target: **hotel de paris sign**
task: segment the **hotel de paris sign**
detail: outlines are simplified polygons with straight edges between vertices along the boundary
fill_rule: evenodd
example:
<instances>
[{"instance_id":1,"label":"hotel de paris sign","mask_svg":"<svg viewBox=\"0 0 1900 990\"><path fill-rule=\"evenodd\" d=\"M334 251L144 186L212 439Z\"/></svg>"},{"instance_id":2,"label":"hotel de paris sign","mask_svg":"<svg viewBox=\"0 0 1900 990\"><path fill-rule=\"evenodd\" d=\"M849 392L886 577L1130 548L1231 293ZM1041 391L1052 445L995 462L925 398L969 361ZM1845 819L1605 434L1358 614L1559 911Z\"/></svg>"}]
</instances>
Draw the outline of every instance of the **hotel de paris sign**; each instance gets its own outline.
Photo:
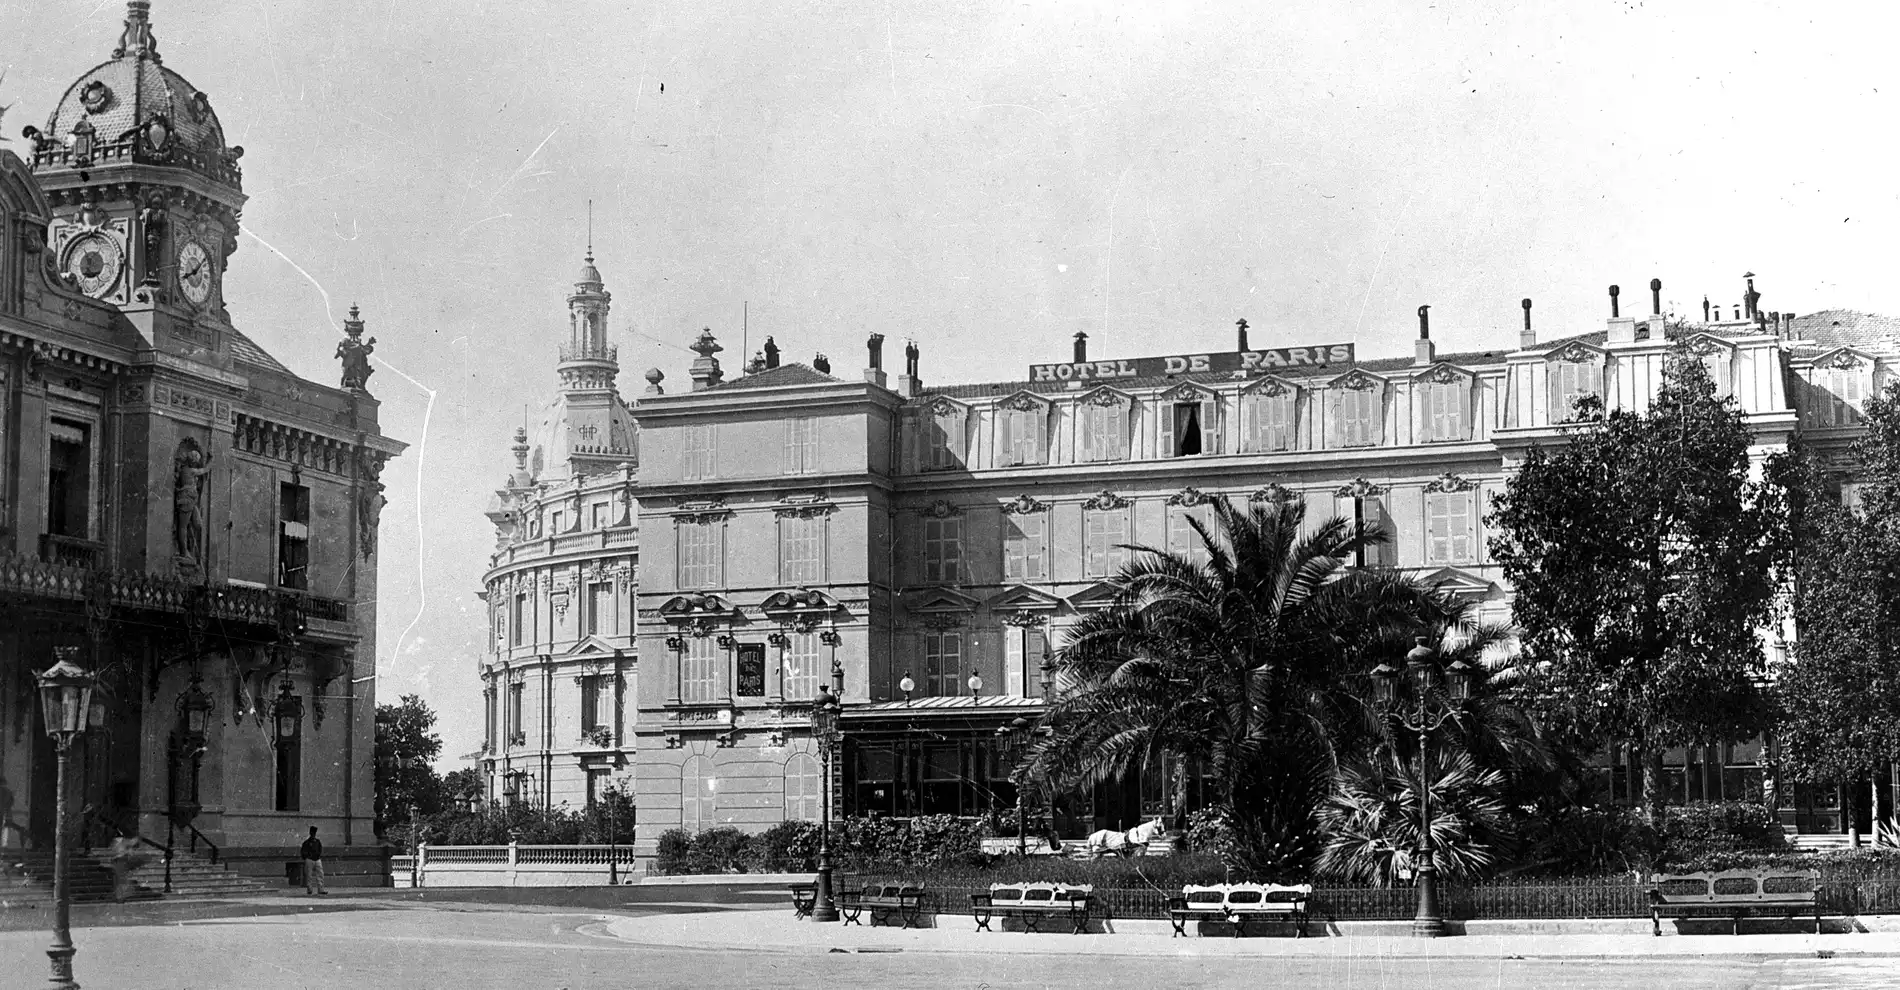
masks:
<instances>
[{"instance_id":1,"label":"hotel de paris sign","mask_svg":"<svg viewBox=\"0 0 1900 990\"><path fill-rule=\"evenodd\" d=\"M1318 368L1353 365L1355 358L1354 344L1347 343L1305 347L1291 347L1256 350L1030 365L1031 382L1108 381L1162 377L1187 373L1220 372L1266 373L1277 369Z\"/></svg>"}]
</instances>

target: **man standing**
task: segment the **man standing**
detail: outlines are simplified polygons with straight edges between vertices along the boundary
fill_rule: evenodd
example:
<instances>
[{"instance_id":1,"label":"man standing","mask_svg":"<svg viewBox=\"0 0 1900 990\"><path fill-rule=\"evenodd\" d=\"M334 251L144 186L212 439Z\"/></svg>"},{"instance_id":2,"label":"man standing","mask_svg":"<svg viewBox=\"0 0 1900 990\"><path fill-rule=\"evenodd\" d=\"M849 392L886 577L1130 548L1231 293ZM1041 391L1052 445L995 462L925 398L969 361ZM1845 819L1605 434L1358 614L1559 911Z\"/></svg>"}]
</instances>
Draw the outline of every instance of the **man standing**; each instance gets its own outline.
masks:
<instances>
[{"instance_id":1,"label":"man standing","mask_svg":"<svg viewBox=\"0 0 1900 990\"><path fill-rule=\"evenodd\" d=\"M309 837L302 843L300 852L303 863L306 894L317 894L328 895L325 886L322 859L322 842L317 838L318 829L315 825L309 828Z\"/></svg>"}]
</instances>

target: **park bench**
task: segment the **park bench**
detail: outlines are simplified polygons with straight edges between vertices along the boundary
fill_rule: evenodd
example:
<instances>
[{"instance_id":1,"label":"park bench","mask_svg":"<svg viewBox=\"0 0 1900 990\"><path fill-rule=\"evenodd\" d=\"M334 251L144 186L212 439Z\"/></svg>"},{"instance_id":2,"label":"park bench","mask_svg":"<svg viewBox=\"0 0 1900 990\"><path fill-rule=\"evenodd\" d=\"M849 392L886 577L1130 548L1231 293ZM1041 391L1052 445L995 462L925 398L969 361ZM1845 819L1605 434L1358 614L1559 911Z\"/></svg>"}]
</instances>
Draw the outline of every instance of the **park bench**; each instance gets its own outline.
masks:
<instances>
[{"instance_id":1,"label":"park bench","mask_svg":"<svg viewBox=\"0 0 1900 990\"><path fill-rule=\"evenodd\" d=\"M870 927L877 927L881 920L886 925L893 914L901 919L901 928L909 928L917 925L925 894L924 889L918 886L891 884L866 886L860 890L842 892L840 906L845 924L859 923L860 913L870 912Z\"/></svg>"},{"instance_id":2,"label":"park bench","mask_svg":"<svg viewBox=\"0 0 1900 990\"><path fill-rule=\"evenodd\" d=\"M1072 933L1079 934L1084 931L1093 899L1093 885L1072 885L1048 883L1004 884L992 884L988 893L971 893L972 915L978 930L991 930L990 923L994 917L1019 917L1028 931L1037 932L1043 918L1066 918L1071 923Z\"/></svg>"},{"instance_id":3,"label":"park bench","mask_svg":"<svg viewBox=\"0 0 1900 990\"><path fill-rule=\"evenodd\" d=\"M1732 933L1739 934L1739 921L1744 914L1760 912L1780 912L1788 920L1799 914L1813 913L1816 933L1820 932L1821 916L1818 900L1820 887L1813 873L1789 870L1757 870L1752 871L1701 872L1676 875L1653 874L1649 898L1651 904L1653 935L1661 936L1661 917L1728 916L1732 923Z\"/></svg>"},{"instance_id":4,"label":"park bench","mask_svg":"<svg viewBox=\"0 0 1900 990\"><path fill-rule=\"evenodd\" d=\"M1185 925L1191 921L1216 920L1233 924L1235 938L1241 937L1247 921L1262 917L1286 917L1295 924L1296 937L1304 937L1311 885L1284 886L1245 883L1204 886L1185 885L1181 896L1170 898L1168 908L1175 935L1185 935Z\"/></svg>"},{"instance_id":5,"label":"park bench","mask_svg":"<svg viewBox=\"0 0 1900 990\"><path fill-rule=\"evenodd\" d=\"M815 905L817 884L813 882L796 882L788 885L795 914L795 920L810 917Z\"/></svg>"}]
</instances>

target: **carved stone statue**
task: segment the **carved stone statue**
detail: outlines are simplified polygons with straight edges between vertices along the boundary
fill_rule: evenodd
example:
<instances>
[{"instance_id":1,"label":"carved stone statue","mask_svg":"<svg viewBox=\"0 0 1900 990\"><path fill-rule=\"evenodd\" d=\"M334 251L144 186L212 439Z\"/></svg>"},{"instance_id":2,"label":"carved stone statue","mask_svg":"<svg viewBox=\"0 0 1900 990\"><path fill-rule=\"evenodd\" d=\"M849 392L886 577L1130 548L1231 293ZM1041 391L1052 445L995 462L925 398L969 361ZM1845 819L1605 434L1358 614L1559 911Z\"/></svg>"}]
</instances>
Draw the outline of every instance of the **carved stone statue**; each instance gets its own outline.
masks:
<instances>
[{"instance_id":1,"label":"carved stone statue","mask_svg":"<svg viewBox=\"0 0 1900 990\"><path fill-rule=\"evenodd\" d=\"M374 369L370 366L369 357L377 340L372 336L366 342L362 338L365 323L359 317L358 307L353 304L344 325L347 337L337 345L335 356L342 362L343 368L341 387L352 390L366 390L366 383Z\"/></svg>"},{"instance_id":2,"label":"carved stone statue","mask_svg":"<svg viewBox=\"0 0 1900 990\"><path fill-rule=\"evenodd\" d=\"M179 446L175 460L174 511L174 536L175 552L180 562L188 562L194 567L203 565L205 530L204 495L212 457L203 451L193 439L185 439Z\"/></svg>"},{"instance_id":3,"label":"carved stone statue","mask_svg":"<svg viewBox=\"0 0 1900 990\"><path fill-rule=\"evenodd\" d=\"M381 510L388 502L382 493L386 486L378 480L367 478L359 491L359 543L363 557L367 559L374 554Z\"/></svg>"}]
</instances>

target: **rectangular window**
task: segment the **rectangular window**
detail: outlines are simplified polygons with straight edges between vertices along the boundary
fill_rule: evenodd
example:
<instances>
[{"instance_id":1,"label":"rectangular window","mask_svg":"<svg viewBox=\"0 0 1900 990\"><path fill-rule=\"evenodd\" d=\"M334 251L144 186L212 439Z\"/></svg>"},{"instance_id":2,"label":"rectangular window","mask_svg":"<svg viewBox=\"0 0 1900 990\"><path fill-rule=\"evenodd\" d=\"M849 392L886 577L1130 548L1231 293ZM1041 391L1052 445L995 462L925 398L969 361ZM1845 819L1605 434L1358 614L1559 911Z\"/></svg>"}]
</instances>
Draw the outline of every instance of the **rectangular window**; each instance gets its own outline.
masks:
<instances>
[{"instance_id":1,"label":"rectangular window","mask_svg":"<svg viewBox=\"0 0 1900 990\"><path fill-rule=\"evenodd\" d=\"M687 648L681 659L681 700L685 703L710 703L721 699L723 656L712 636L688 636L686 642Z\"/></svg>"},{"instance_id":2,"label":"rectangular window","mask_svg":"<svg viewBox=\"0 0 1900 990\"><path fill-rule=\"evenodd\" d=\"M612 596L613 584L609 581L588 583L585 621L587 634L598 634L610 628L614 612L614 604Z\"/></svg>"},{"instance_id":3,"label":"rectangular window","mask_svg":"<svg viewBox=\"0 0 1900 990\"><path fill-rule=\"evenodd\" d=\"M512 645L517 646L523 645L526 609L526 593L517 593L513 598L511 603L510 632Z\"/></svg>"},{"instance_id":4,"label":"rectangular window","mask_svg":"<svg viewBox=\"0 0 1900 990\"><path fill-rule=\"evenodd\" d=\"M959 469L965 466L965 435L968 411L947 401L939 400L939 407L926 411L926 428L929 454L927 468L931 470L946 470Z\"/></svg>"},{"instance_id":5,"label":"rectangular window","mask_svg":"<svg viewBox=\"0 0 1900 990\"><path fill-rule=\"evenodd\" d=\"M1341 447L1375 446L1382 440L1382 426L1381 389L1377 386L1363 389L1339 388L1334 390L1337 408L1339 412L1335 435Z\"/></svg>"},{"instance_id":6,"label":"rectangular window","mask_svg":"<svg viewBox=\"0 0 1900 990\"><path fill-rule=\"evenodd\" d=\"M1079 459L1086 462L1120 461L1127 457L1127 412L1118 400L1103 404L1090 401L1080 406L1080 416L1077 422Z\"/></svg>"},{"instance_id":7,"label":"rectangular window","mask_svg":"<svg viewBox=\"0 0 1900 990\"><path fill-rule=\"evenodd\" d=\"M824 567L826 514L818 512L805 513L787 513L779 516L779 563L780 583L798 585L821 583L825 580Z\"/></svg>"},{"instance_id":8,"label":"rectangular window","mask_svg":"<svg viewBox=\"0 0 1900 990\"><path fill-rule=\"evenodd\" d=\"M791 633L784 656L783 683L783 697L790 701L808 700L816 697L820 681L820 656L818 635L812 633Z\"/></svg>"},{"instance_id":9,"label":"rectangular window","mask_svg":"<svg viewBox=\"0 0 1900 990\"><path fill-rule=\"evenodd\" d=\"M1005 579L1014 582L1037 582L1047 579L1046 512L1031 512L1009 513L1005 514Z\"/></svg>"},{"instance_id":10,"label":"rectangular window","mask_svg":"<svg viewBox=\"0 0 1900 990\"><path fill-rule=\"evenodd\" d=\"M1165 404L1160 407L1160 429L1159 448L1162 456L1175 457L1220 453L1220 436L1217 404L1212 397L1190 401Z\"/></svg>"},{"instance_id":11,"label":"rectangular window","mask_svg":"<svg viewBox=\"0 0 1900 990\"><path fill-rule=\"evenodd\" d=\"M48 533L52 535L90 539L91 467L90 426L56 418L50 421L50 444L48 470ZM199 497L202 512L202 493Z\"/></svg>"},{"instance_id":12,"label":"rectangular window","mask_svg":"<svg viewBox=\"0 0 1900 990\"><path fill-rule=\"evenodd\" d=\"M1246 449L1251 452L1275 452L1293 449L1297 392L1291 388L1277 387L1277 392L1261 391L1247 396L1244 401L1244 430Z\"/></svg>"},{"instance_id":13,"label":"rectangular window","mask_svg":"<svg viewBox=\"0 0 1900 990\"><path fill-rule=\"evenodd\" d=\"M524 684L510 684L509 688L508 709L508 732L511 741L525 740L524 707Z\"/></svg>"},{"instance_id":14,"label":"rectangular window","mask_svg":"<svg viewBox=\"0 0 1900 990\"><path fill-rule=\"evenodd\" d=\"M815 418L808 416L795 416L785 420L785 438L783 474L807 474L817 471L817 452Z\"/></svg>"},{"instance_id":15,"label":"rectangular window","mask_svg":"<svg viewBox=\"0 0 1900 990\"><path fill-rule=\"evenodd\" d=\"M1117 573L1125 562L1127 552L1123 546L1129 542L1127 528L1128 512L1124 509L1084 510L1085 560L1085 578L1105 578Z\"/></svg>"},{"instance_id":16,"label":"rectangular window","mask_svg":"<svg viewBox=\"0 0 1900 990\"><path fill-rule=\"evenodd\" d=\"M685 429L685 445L683 453L682 475L685 480L704 480L716 477L717 445L716 423L688 425Z\"/></svg>"},{"instance_id":17,"label":"rectangular window","mask_svg":"<svg viewBox=\"0 0 1900 990\"><path fill-rule=\"evenodd\" d=\"M961 516L926 517L924 521L924 580L928 583L956 583L962 580L962 556Z\"/></svg>"},{"instance_id":18,"label":"rectangular window","mask_svg":"<svg viewBox=\"0 0 1900 990\"><path fill-rule=\"evenodd\" d=\"M1822 425L1849 426L1860 422L1862 413L1861 408L1865 395L1862 373L1862 368L1858 366L1850 368L1831 368L1826 370L1825 382L1827 391L1825 405L1826 415Z\"/></svg>"},{"instance_id":19,"label":"rectangular window","mask_svg":"<svg viewBox=\"0 0 1900 990\"><path fill-rule=\"evenodd\" d=\"M1384 533L1384 542L1361 546L1355 556L1355 565L1363 567L1389 566L1396 557L1396 534L1388 519L1382 497L1375 495L1353 498L1353 520L1363 531L1376 531Z\"/></svg>"},{"instance_id":20,"label":"rectangular window","mask_svg":"<svg viewBox=\"0 0 1900 990\"><path fill-rule=\"evenodd\" d=\"M1471 516L1472 497L1470 492L1429 493L1426 497L1428 522L1429 562L1435 564L1470 563L1474 558L1474 545Z\"/></svg>"},{"instance_id":21,"label":"rectangular window","mask_svg":"<svg viewBox=\"0 0 1900 990\"><path fill-rule=\"evenodd\" d=\"M591 733L603 728L609 728L613 709L611 686L612 678L607 675L593 675L580 678L581 712L581 730L585 733Z\"/></svg>"},{"instance_id":22,"label":"rectangular window","mask_svg":"<svg viewBox=\"0 0 1900 990\"><path fill-rule=\"evenodd\" d=\"M484 748L486 752L492 753L497 751L496 727L497 707L497 700L492 688L484 691Z\"/></svg>"},{"instance_id":23,"label":"rectangular window","mask_svg":"<svg viewBox=\"0 0 1900 990\"><path fill-rule=\"evenodd\" d=\"M1169 507L1168 514L1167 548L1169 552L1184 557L1196 566L1205 566L1210 558L1206 543L1194 529L1190 520L1198 520L1205 528L1209 523L1209 512L1206 505L1189 507L1185 506Z\"/></svg>"},{"instance_id":24,"label":"rectangular window","mask_svg":"<svg viewBox=\"0 0 1900 990\"><path fill-rule=\"evenodd\" d=\"M960 634L955 630L925 633L925 665L926 677L923 685L925 697L953 697L960 694L962 658Z\"/></svg>"},{"instance_id":25,"label":"rectangular window","mask_svg":"<svg viewBox=\"0 0 1900 990\"><path fill-rule=\"evenodd\" d=\"M565 525L564 512L556 510L549 513L548 533L551 537L566 532Z\"/></svg>"},{"instance_id":26,"label":"rectangular window","mask_svg":"<svg viewBox=\"0 0 1900 990\"><path fill-rule=\"evenodd\" d=\"M1548 366L1551 392L1549 417L1551 422L1567 422L1576 419L1576 402L1587 395L1602 395L1601 371L1595 361L1560 361L1553 362Z\"/></svg>"},{"instance_id":27,"label":"rectangular window","mask_svg":"<svg viewBox=\"0 0 1900 990\"><path fill-rule=\"evenodd\" d=\"M1427 442L1463 441L1469 437L1467 410L1469 398L1469 385L1461 378L1453 382L1432 382L1423 385L1425 406L1424 421Z\"/></svg>"},{"instance_id":28,"label":"rectangular window","mask_svg":"<svg viewBox=\"0 0 1900 990\"><path fill-rule=\"evenodd\" d=\"M1029 408L998 407L996 411L997 433L996 445L1000 466L1013 466L1039 464L1045 461L1046 424L1047 416L1042 406L1025 401Z\"/></svg>"},{"instance_id":29,"label":"rectangular window","mask_svg":"<svg viewBox=\"0 0 1900 990\"><path fill-rule=\"evenodd\" d=\"M592 520L591 529L604 529L610 525L609 502L596 502L591 507Z\"/></svg>"},{"instance_id":30,"label":"rectangular window","mask_svg":"<svg viewBox=\"0 0 1900 990\"><path fill-rule=\"evenodd\" d=\"M1048 650L1047 633L1041 625L1022 626L1006 625L1004 629L1007 693L1022 697L1040 697L1041 668Z\"/></svg>"},{"instance_id":31,"label":"rectangular window","mask_svg":"<svg viewBox=\"0 0 1900 990\"><path fill-rule=\"evenodd\" d=\"M310 500L309 487L285 483L280 486L279 585L286 588L303 590L309 587L308 579Z\"/></svg>"},{"instance_id":32,"label":"rectangular window","mask_svg":"<svg viewBox=\"0 0 1900 990\"><path fill-rule=\"evenodd\" d=\"M682 589L702 589L718 587L721 582L723 558L723 523L718 520L686 520L678 523L678 586Z\"/></svg>"}]
</instances>

